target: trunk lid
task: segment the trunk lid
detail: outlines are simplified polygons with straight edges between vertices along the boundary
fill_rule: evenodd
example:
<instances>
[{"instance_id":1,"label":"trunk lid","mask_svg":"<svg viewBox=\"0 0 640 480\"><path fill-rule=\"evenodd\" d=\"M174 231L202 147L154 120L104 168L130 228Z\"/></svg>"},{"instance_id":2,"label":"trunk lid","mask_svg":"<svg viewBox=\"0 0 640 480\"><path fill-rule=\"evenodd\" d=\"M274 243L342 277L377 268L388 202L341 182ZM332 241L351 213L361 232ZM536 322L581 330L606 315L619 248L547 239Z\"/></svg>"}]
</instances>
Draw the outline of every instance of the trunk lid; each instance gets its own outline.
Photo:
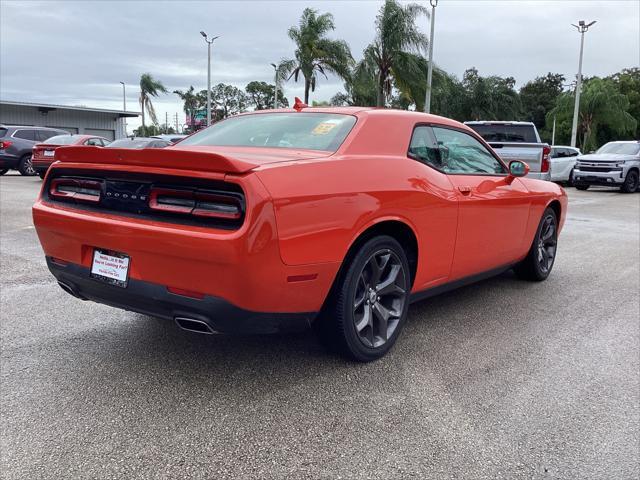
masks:
<instances>
[{"instance_id":1,"label":"trunk lid","mask_svg":"<svg viewBox=\"0 0 640 480\"><path fill-rule=\"evenodd\" d=\"M53 160L55 153L54 153L58 145L44 144L36 144L32 149L33 160Z\"/></svg>"},{"instance_id":2,"label":"trunk lid","mask_svg":"<svg viewBox=\"0 0 640 480\"><path fill-rule=\"evenodd\" d=\"M182 146L178 145L159 149L155 148L135 150L133 149L105 148L89 146L65 146L57 148L56 159L62 162L87 163L97 163L128 166L143 166L235 174L242 174L265 165L276 163L292 162L330 156L333 152L309 150L278 148L240 147L218 146Z\"/></svg>"}]
</instances>

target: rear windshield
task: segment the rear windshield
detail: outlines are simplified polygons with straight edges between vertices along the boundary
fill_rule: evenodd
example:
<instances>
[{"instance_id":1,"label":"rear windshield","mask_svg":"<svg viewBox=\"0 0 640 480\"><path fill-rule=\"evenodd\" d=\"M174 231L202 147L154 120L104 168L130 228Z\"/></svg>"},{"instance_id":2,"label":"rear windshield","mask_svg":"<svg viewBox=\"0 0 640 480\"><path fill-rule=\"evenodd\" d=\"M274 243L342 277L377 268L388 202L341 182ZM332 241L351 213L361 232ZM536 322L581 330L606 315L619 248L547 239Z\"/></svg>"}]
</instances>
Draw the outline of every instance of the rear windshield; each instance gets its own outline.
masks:
<instances>
[{"instance_id":1,"label":"rear windshield","mask_svg":"<svg viewBox=\"0 0 640 480\"><path fill-rule=\"evenodd\" d=\"M264 147L269 147L329 151L333 152L340 146L355 123L355 117L349 115L322 113L277 113L246 115L236 116L217 123L181 141L180 145L194 145Z\"/></svg>"},{"instance_id":2,"label":"rear windshield","mask_svg":"<svg viewBox=\"0 0 640 480\"><path fill-rule=\"evenodd\" d=\"M138 149L142 149L146 147L151 141L147 139L126 139L122 139L114 141L109 144L104 148L119 148Z\"/></svg>"},{"instance_id":3,"label":"rear windshield","mask_svg":"<svg viewBox=\"0 0 640 480\"><path fill-rule=\"evenodd\" d=\"M486 142L513 142L538 143L536 136L534 126L530 125L516 125L494 124L469 124L468 126L477 132Z\"/></svg>"},{"instance_id":4,"label":"rear windshield","mask_svg":"<svg viewBox=\"0 0 640 480\"><path fill-rule=\"evenodd\" d=\"M628 143L618 143L612 142L606 144L597 151L597 153L613 154L634 155L638 154L640 151L640 144Z\"/></svg>"},{"instance_id":5,"label":"rear windshield","mask_svg":"<svg viewBox=\"0 0 640 480\"><path fill-rule=\"evenodd\" d=\"M66 145L72 144L75 140L75 138L70 135L57 135L52 137L51 137L44 141L43 144Z\"/></svg>"}]
</instances>

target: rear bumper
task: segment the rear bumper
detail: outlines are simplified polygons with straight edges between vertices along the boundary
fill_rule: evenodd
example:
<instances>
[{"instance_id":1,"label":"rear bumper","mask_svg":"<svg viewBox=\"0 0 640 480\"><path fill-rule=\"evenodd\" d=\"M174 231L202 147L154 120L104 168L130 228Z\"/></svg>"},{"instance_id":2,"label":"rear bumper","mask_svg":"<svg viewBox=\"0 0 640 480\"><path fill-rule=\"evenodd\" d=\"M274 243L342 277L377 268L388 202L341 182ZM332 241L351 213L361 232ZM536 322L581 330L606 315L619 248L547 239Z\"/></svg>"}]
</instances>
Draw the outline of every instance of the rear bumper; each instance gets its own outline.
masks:
<instances>
[{"instance_id":1,"label":"rear bumper","mask_svg":"<svg viewBox=\"0 0 640 480\"><path fill-rule=\"evenodd\" d=\"M17 169L19 162L19 157L12 155L4 153L0 153L0 169Z\"/></svg>"},{"instance_id":2,"label":"rear bumper","mask_svg":"<svg viewBox=\"0 0 640 480\"><path fill-rule=\"evenodd\" d=\"M541 173L543 172L531 172L526 176L529 178L540 180L551 181L551 173L549 172Z\"/></svg>"},{"instance_id":3,"label":"rear bumper","mask_svg":"<svg viewBox=\"0 0 640 480\"><path fill-rule=\"evenodd\" d=\"M55 160L43 159L35 159L35 157L32 161L33 168L39 173L44 172L46 172L53 162Z\"/></svg>"},{"instance_id":4,"label":"rear bumper","mask_svg":"<svg viewBox=\"0 0 640 480\"><path fill-rule=\"evenodd\" d=\"M203 321L215 332L234 334L263 334L303 330L309 327L316 314L315 312L280 313L270 312L258 312L242 309L221 298L208 295L201 299L197 299L171 293L164 286L134 279L130 279L126 288L106 284L90 278L90 268L70 263L63 265L56 263L47 256L47 264L51 272L61 285L65 291L83 300L89 300L115 307L152 316L170 320L185 318Z\"/></svg>"}]
</instances>

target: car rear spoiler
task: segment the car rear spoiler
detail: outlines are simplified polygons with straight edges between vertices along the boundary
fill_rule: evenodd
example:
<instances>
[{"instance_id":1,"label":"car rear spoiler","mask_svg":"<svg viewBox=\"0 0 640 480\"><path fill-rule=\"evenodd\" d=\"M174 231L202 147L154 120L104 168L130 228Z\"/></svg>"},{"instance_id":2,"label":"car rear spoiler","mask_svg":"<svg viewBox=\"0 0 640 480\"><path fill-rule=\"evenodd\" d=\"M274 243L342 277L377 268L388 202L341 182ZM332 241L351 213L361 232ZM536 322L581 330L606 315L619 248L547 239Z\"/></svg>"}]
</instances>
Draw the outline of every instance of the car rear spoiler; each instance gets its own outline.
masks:
<instances>
[{"instance_id":1,"label":"car rear spoiler","mask_svg":"<svg viewBox=\"0 0 640 480\"><path fill-rule=\"evenodd\" d=\"M55 160L62 162L85 163L93 163L130 166L146 166L212 172L239 174L247 172L259 166L260 162L241 159L204 150L198 147L183 148L177 147L166 148L130 149L107 148L92 146L64 146L56 149Z\"/></svg>"}]
</instances>

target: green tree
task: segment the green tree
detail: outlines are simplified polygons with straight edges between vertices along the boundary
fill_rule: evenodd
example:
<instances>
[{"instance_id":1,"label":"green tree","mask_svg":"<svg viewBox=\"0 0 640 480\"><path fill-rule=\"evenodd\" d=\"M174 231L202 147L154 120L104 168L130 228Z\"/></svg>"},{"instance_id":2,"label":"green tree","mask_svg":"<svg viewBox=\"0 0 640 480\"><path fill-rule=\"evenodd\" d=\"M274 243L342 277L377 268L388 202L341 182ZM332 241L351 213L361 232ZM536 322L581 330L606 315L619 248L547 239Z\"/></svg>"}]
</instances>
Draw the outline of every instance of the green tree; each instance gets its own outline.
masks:
<instances>
[{"instance_id":1,"label":"green tree","mask_svg":"<svg viewBox=\"0 0 640 480\"><path fill-rule=\"evenodd\" d=\"M366 70L370 70L372 65L375 66L376 84L376 104L380 107L385 106L387 98L391 96L394 85L404 94L412 97L418 107L420 100L415 93L415 88L426 81L426 61L420 52L426 49L428 42L427 38L418 28L416 24L417 19L420 15L429 16L428 12L425 7L415 4L402 5L395 0L386 0L376 19L376 37L373 43L366 48L364 54L364 63L360 66Z\"/></svg>"},{"instance_id":2,"label":"green tree","mask_svg":"<svg viewBox=\"0 0 640 480\"><path fill-rule=\"evenodd\" d=\"M211 98L212 120L217 121L239 113L245 112L249 103L249 99L244 91L232 85L220 83L212 87L211 92ZM200 91L197 95L199 105L204 105L206 109L207 95L207 89Z\"/></svg>"},{"instance_id":3,"label":"green tree","mask_svg":"<svg viewBox=\"0 0 640 480\"><path fill-rule=\"evenodd\" d=\"M565 77L561 74L548 73L545 77L537 77L533 80L526 83L520 90L520 100L522 107L522 116L523 120L530 121L534 123L540 132L545 126L545 122L547 113L554 108L558 96L562 93Z\"/></svg>"},{"instance_id":4,"label":"green tree","mask_svg":"<svg viewBox=\"0 0 640 480\"><path fill-rule=\"evenodd\" d=\"M614 139L618 136L633 133L637 126L637 121L629 112L630 103L626 95L621 94L613 80L608 79L592 78L583 84L583 89L580 99L578 123L578 143L583 151L594 150L598 145L597 131L604 126L608 128ZM547 115L547 122L551 123L554 115L558 122L558 137L565 141L569 139L575 98L573 92L566 92L559 96L555 107Z\"/></svg>"},{"instance_id":5,"label":"green tree","mask_svg":"<svg viewBox=\"0 0 640 480\"><path fill-rule=\"evenodd\" d=\"M252 81L244 88L248 96L248 102L257 110L272 109L274 104L275 87L274 85L259 81ZM281 89L279 89L277 103L278 108L285 108L289 106L288 100L285 98Z\"/></svg>"},{"instance_id":6,"label":"green tree","mask_svg":"<svg viewBox=\"0 0 640 480\"><path fill-rule=\"evenodd\" d=\"M512 76L504 78L497 76L484 77L480 76L476 68L472 68L465 71L462 81L462 86L464 90L464 101L461 112L466 120L513 120L520 117L520 103L518 95L515 89L515 80Z\"/></svg>"},{"instance_id":7,"label":"green tree","mask_svg":"<svg viewBox=\"0 0 640 480\"><path fill-rule=\"evenodd\" d=\"M194 122L194 118L196 111L200 108L200 103L197 95L194 90L194 86L190 86L190 88L186 91L176 90L175 89L173 93L179 96L183 102L183 110L187 115L190 121L190 126L193 126Z\"/></svg>"},{"instance_id":8,"label":"green tree","mask_svg":"<svg viewBox=\"0 0 640 480\"><path fill-rule=\"evenodd\" d=\"M304 102L309 104L309 91L314 92L318 81L318 73L327 78L327 73L333 73L343 78L349 76L349 68L353 61L349 47L344 40L333 40L326 37L327 33L335 29L333 17L330 13L318 15L316 10L307 7L303 12L298 27L291 27L288 32L289 37L296 43L295 59L285 60L281 63L281 70L289 79L293 78L297 82L301 74L304 79Z\"/></svg>"},{"instance_id":9,"label":"green tree","mask_svg":"<svg viewBox=\"0 0 640 480\"><path fill-rule=\"evenodd\" d=\"M633 116L637 123L636 136L640 125L640 68L635 67L633 68L623 69L623 70L609 77L606 77L606 79L613 81L620 93L626 95L629 101L629 107L628 112Z\"/></svg>"},{"instance_id":10,"label":"green tree","mask_svg":"<svg viewBox=\"0 0 640 480\"><path fill-rule=\"evenodd\" d=\"M153 124L157 124L157 120L156 113L151 100L151 97L157 97L159 93L167 93L167 89L160 81L153 78L151 74L145 73L140 76L140 93L139 102L141 107L142 117L142 126L145 127L145 110L146 110Z\"/></svg>"}]
</instances>

